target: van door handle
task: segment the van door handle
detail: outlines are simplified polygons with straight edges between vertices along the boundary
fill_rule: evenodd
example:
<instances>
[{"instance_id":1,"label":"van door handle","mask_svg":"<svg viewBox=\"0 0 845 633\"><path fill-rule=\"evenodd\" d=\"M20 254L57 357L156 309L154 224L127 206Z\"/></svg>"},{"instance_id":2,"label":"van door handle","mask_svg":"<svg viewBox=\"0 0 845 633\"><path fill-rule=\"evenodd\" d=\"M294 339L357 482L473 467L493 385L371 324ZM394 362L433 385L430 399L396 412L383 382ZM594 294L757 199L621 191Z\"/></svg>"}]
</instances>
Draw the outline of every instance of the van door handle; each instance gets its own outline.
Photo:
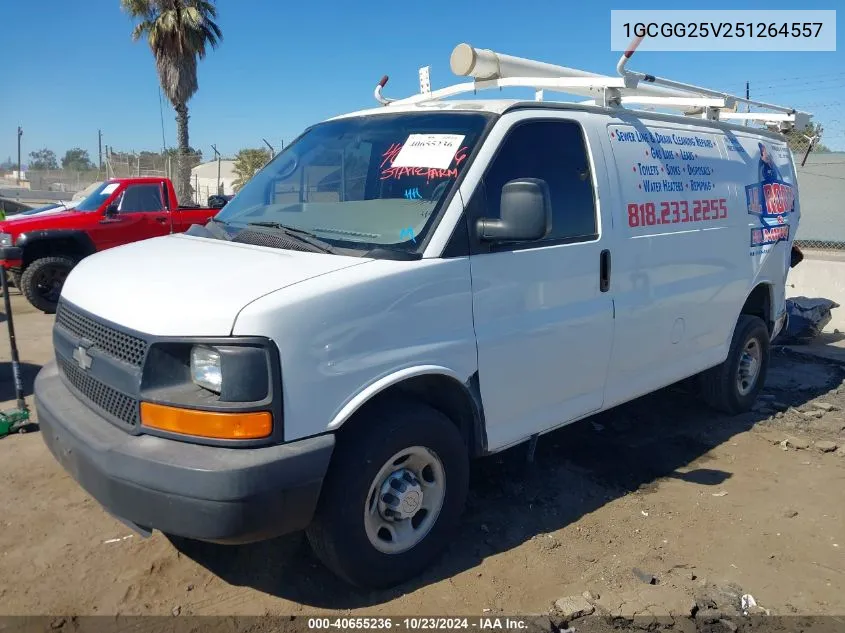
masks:
<instances>
[{"instance_id":1,"label":"van door handle","mask_svg":"<svg viewBox=\"0 0 845 633\"><path fill-rule=\"evenodd\" d=\"M609 250L606 249L601 251L600 258L600 292L606 292L610 289L611 267L611 256Z\"/></svg>"},{"instance_id":2,"label":"van door handle","mask_svg":"<svg viewBox=\"0 0 845 633\"><path fill-rule=\"evenodd\" d=\"M157 222L162 224L166 223L167 219L167 217L165 216L158 216L155 218Z\"/></svg>"}]
</instances>

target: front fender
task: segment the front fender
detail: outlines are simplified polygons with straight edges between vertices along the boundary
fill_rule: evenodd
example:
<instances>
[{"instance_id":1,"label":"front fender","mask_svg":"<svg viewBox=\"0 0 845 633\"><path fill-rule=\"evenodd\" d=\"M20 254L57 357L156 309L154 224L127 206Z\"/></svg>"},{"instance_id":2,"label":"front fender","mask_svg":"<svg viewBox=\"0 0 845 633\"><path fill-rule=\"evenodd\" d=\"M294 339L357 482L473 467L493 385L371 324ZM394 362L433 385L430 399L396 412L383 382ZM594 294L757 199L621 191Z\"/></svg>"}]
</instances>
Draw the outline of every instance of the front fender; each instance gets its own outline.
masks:
<instances>
[{"instance_id":1,"label":"front fender","mask_svg":"<svg viewBox=\"0 0 845 633\"><path fill-rule=\"evenodd\" d=\"M466 379L461 377L451 369L436 365L424 365L405 368L378 379L367 385L346 402L328 425L328 430L337 430L365 404L378 394L391 387L411 378L426 375L439 375L454 379L459 383L463 384Z\"/></svg>"},{"instance_id":2,"label":"front fender","mask_svg":"<svg viewBox=\"0 0 845 633\"><path fill-rule=\"evenodd\" d=\"M465 384L477 370L477 353L472 316L472 291L468 258L404 261L375 260L316 277L266 295L246 306L238 315L232 334L250 333L270 337L279 347L281 357L286 442L337 428L369 398L397 382L418 375L438 373ZM272 276L272 269L261 272Z\"/></svg>"},{"instance_id":3,"label":"front fender","mask_svg":"<svg viewBox=\"0 0 845 633\"><path fill-rule=\"evenodd\" d=\"M56 251L56 255L63 252L78 257L84 257L95 252L96 248L89 235L83 231L71 229L48 229L21 233L16 240L15 245L23 250L23 259L25 266L36 257L32 254L44 251Z\"/></svg>"}]
</instances>

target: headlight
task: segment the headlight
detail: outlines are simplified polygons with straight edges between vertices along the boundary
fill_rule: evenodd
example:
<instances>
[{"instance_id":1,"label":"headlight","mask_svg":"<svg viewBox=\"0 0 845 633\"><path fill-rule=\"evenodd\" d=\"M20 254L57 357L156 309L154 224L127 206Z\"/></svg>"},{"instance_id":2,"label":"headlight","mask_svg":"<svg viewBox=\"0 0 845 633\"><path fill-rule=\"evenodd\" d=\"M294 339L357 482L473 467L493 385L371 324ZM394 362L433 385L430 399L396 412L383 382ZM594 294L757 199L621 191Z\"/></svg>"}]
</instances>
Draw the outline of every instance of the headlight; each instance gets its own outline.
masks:
<instances>
[{"instance_id":1,"label":"headlight","mask_svg":"<svg viewBox=\"0 0 845 633\"><path fill-rule=\"evenodd\" d=\"M190 364L192 381L197 385L216 393L220 394L222 389L222 374L221 357L219 352L211 347L199 346L194 346L191 351Z\"/></svg>"},{"instance_id":2,"label":"headlight","mask_svg":"<svg viewBox=\"0 0 845 633\"><path fill-rule=\"evenodd\" d=\"M11 235L6 233L0 233L0 247L9 247L13 246L13 241Z\"/></svg>"}]
</instances>

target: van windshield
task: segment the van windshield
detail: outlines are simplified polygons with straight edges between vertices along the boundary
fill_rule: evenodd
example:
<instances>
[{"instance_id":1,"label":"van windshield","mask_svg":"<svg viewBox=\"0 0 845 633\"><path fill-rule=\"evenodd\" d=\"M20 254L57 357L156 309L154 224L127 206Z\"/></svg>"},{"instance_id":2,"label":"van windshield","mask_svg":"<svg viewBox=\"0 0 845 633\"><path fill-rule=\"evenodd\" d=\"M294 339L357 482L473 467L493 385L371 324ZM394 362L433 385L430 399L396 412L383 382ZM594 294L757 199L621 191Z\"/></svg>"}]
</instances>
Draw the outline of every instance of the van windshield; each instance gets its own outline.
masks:
<instances>
[{"instance_id":1,"label":"van windshield","mask_svg":"<svg viewBox=\"0 0 845 633\"><path fill-rule=\"evenodd\" d=\"M333 246L365 251L378 247L414 251L434 223L434 219L460 173L467 167L468 159L490 118L482 113L433 112L387 114L330 121L312 127L259 171L216 216L215 220L240 228L255 223L278 224L310 233Z\"/></svg>"}]
</instances>

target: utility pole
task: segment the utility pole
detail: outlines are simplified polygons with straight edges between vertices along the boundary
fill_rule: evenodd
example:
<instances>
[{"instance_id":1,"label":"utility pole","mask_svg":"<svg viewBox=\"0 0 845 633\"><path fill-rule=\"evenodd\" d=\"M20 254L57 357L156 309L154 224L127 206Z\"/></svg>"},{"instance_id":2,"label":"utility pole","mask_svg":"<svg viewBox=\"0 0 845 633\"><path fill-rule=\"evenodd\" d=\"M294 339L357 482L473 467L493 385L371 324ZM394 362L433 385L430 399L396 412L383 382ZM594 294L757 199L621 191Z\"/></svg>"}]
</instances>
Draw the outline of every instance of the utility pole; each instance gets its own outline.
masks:
<instances>
[{"instance_id":1,"label":"utility pole","mask_svg":"<svg viewBox=\"0 0 845 633\"><path fill-rule=\"evenodd\" d=\"M18 125L17 132L17 184L20 185L21 179L21 138L23 134L22 128Z\"/></svg>"},{"instance_id":2,"label":"utility pole","mask_svg":"<svg viewBox=\"0 0 845 633\"><path fill-rule=\"evenodd\" d=\"M221 156L216 147L213 143L211 146L217 158L217 187L216 189L217 195L221 195Z\"/></svg>"},{"instance_id":3,"label":"utility pole","mask_svg":"<svg viewBox=\"0 0 845 633\"><path fill-rule=\"evenodd\" d=\"M103 164L102 159L103 148L102 147L102 131L98 129L98 150L99 158L98 171L102 171Z\"/></svg>"},{"instance_id":4,"label":"utility pole","mask_svg":"<svg viewBox=\"0 0 845 633\"><path fill-rule=\"evenodd\" d=\"M746 94L745 96L747 100L750 99L750 82L746 81ZM746 104L746 112L750 114L750 104ZM749 120L747 119L746 119L745 124L746 128L749 124Z\"/></svg>"},{"instance_id":5,"label":"utility pole","mask_svg":"<svg viewBox=\"0 0 845 633\"><path fill-rule=\"evenodd\" d=\"M267 145L271 152L271 157L272 159L275 155L275 150L271 144L265 139L263 137L263 142Z\"/></svg>"}]
</instances>

